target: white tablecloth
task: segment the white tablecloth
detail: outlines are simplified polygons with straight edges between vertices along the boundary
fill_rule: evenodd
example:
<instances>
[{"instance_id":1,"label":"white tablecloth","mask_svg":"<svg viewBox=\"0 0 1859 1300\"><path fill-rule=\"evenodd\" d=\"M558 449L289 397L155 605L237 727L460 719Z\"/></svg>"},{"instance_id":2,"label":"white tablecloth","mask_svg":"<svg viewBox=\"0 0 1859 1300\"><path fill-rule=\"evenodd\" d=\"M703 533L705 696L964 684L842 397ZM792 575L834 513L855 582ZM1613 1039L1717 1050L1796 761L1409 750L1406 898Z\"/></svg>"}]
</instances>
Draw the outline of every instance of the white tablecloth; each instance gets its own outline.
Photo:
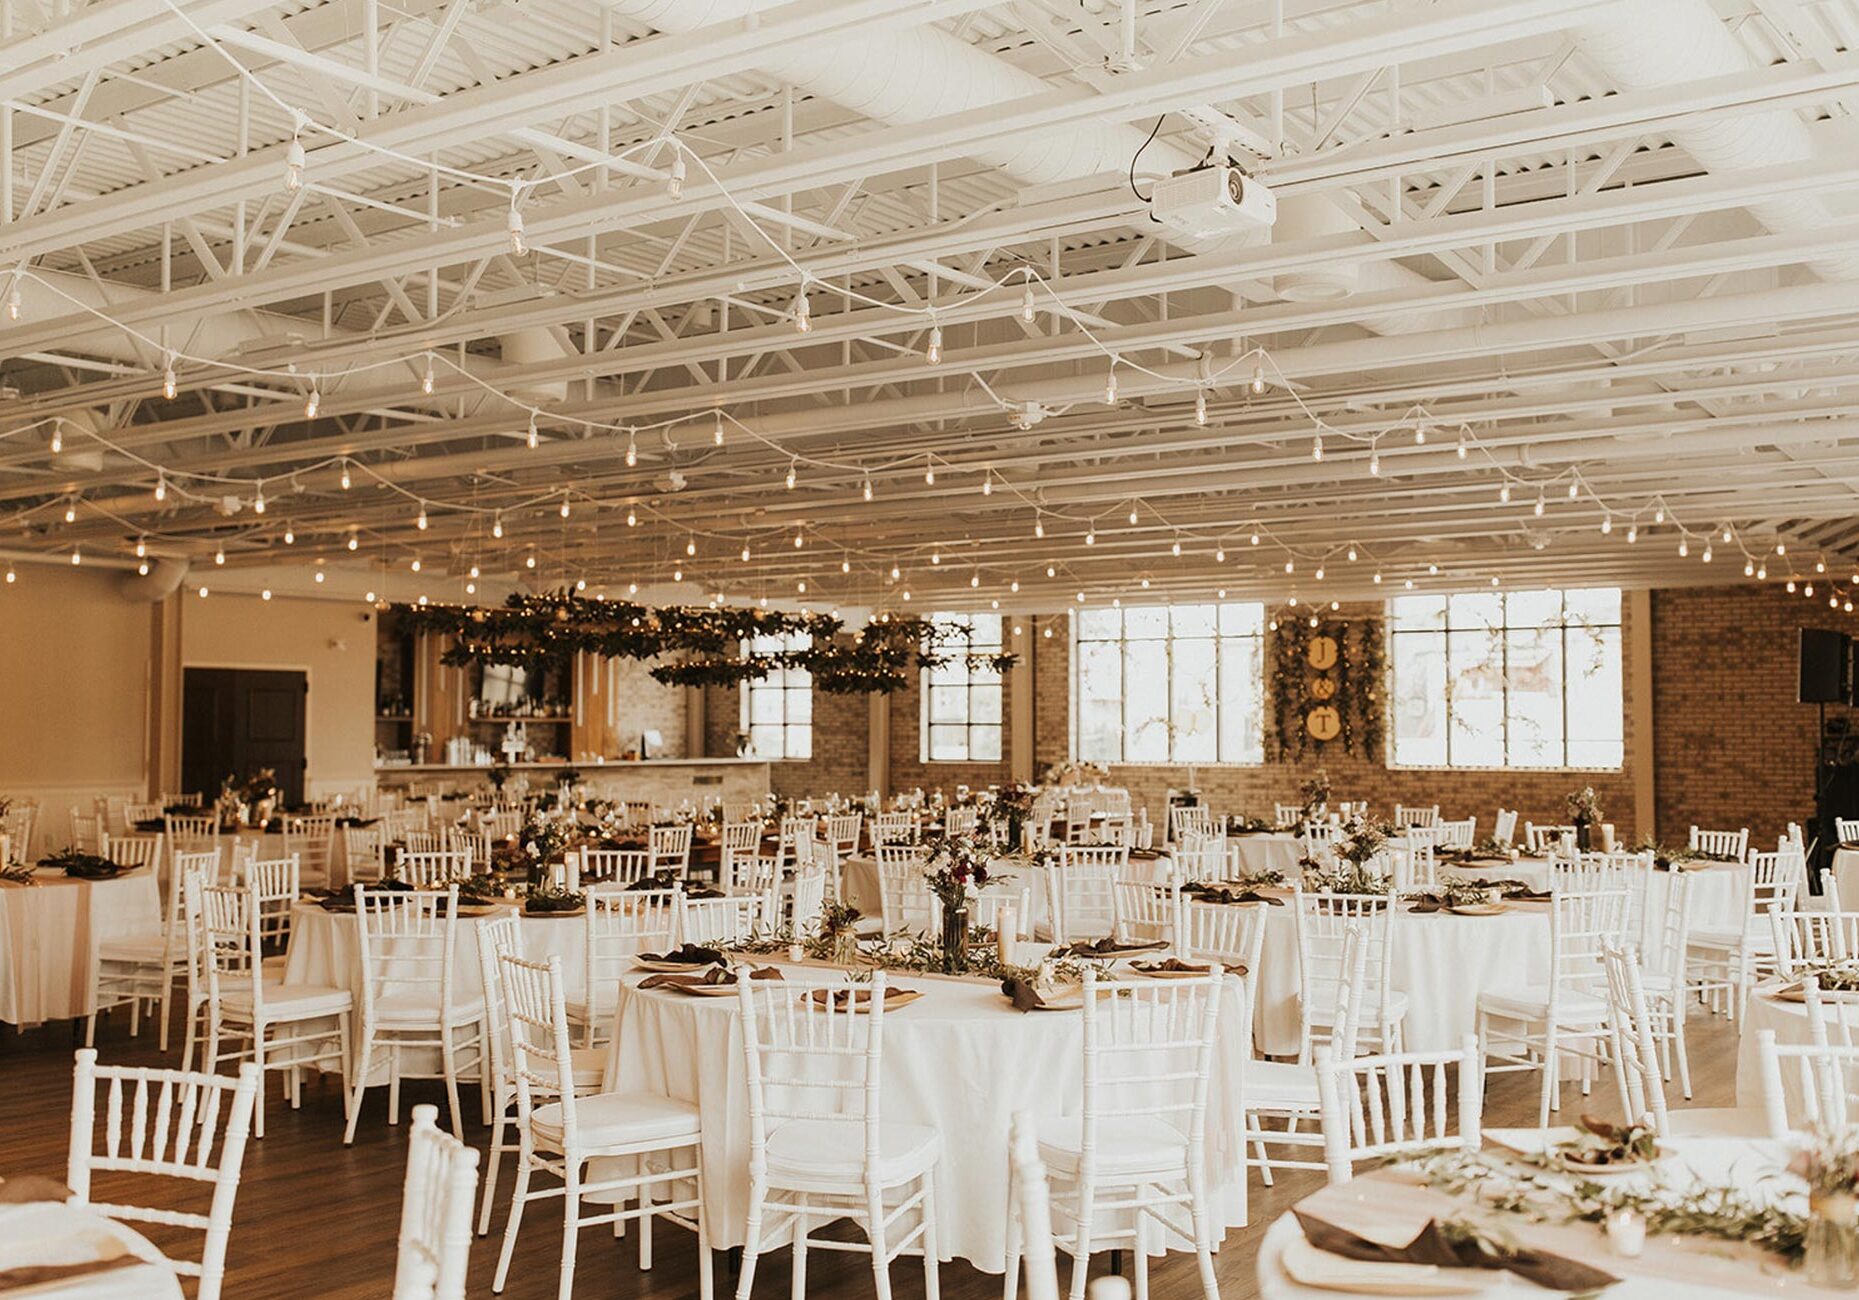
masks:
<instances>
[{"instance_id":1,"label":"white tablecloth","mask_svg":"<svg viewBox=\"0 0 1859 1300\"><path fill-rule=\"evenodd\" d=\"M1281 832L1229 833L1227 839L1230 869L1243 874L1255 874L1277 870L1288 880L1297 875L1303 850L1301 839L1294 834Z\"/></svg>"},{"instance_id":2,"label":"white tablecloth","mask_svg":"<svg viewBox=\"0 0 1859 1300\"><path fill-rule=\"evenodd\" d=\"M1762 1030L1773 1030L1779 1044L1805 1044L1811 1040L1806 1003L1779 1000L1758 989L1749 999L1739 1039L1736 1079L1736 1102L1739 1107L1758 1108L1763 1104L1758 1035ZM1798 1069L1784 1062L1783 1073L1784 1092L1791 1115L1798 1115L1801 1102ZM1841 1015L1850 1023L1859 1023L1859 1007L1848 1001L1827 1004L1828 1013ZM1838 1040L1837 1028L1830 1028L1830 1036ZM1765 987L1772 989L1777 986L1772 982Z\"/></svg>"},{"instance_id":3,"label":"white tablecloth","mask_svg":"<svg viewBox=\"0 0 1859 1300\"><path fill-rule=\"evenodd\" d=\"M1649 1237L1639 1259L1615 1256L1600 1228L1586 1224L1538 1225L1500 1213L1493 1218L1498 1229L1512 1229L1529 1245L1577 1259L1623 1279L1604 1293L1611 1300L1660 1300L1759 1295L1828 1297L1837 1293L1809 1286L1803 1275L1754 1250L1694 1239ZM1777 1198L1789 1196L1802 1211L1806 1199L1793 1179L1775 1178L1790 1153L1787 1145L1751 1139L1665 1139L1676 1156L1659 1164L1661 1174L1683 1183L1687 1173L1713 1185L1734 1184L1748 1191L1761 1183ZM1392 1241L1406 1241L1447 1203L1424 1189L1360 1176L1350 1184L1321 1191L1299 1204L1309 1212L1360 1233L1366 1228ZM1274 1222L1261 1242L1258 1260L1259 1295L1265 1300L1334 1300L1339 1292L1296 1284L1286 1275L1281 1260L1287 1244L1302 1235L1296 1220L1288 1213ZM1477 1294L1495 1297L1542 1297L1556 1295L1507 1272L1474 1275L1483 1283ZM1647 1175L1620 1175L1619 1185L1645 1188Z\"/></svg>"},{"instance_id":4,"label":"white tablecloth","mask_svg":"<svg viewBox=\"0 0 1859 1300\"><path fill-rule=\"evenodd\" d=\"M995 859L990 864L990 874L994 881L1016 893L1023 887L1028 891L1029 906L1024 926L1039 934L1049 934L1047 884L1042 870L1024 859ZM841 865L841 889L845 900L865 917L882 917L882 897L877 859L854 855ZM1167 880L1174 869L1172 858L1165 854L1135 857L1130 860L1130 878L1160 882ZM896 926L887 918L884 925L887 932Z\"/></svg>"},{"instance_id":5,"label":"white tablecloth","mask_svg":"<svg viewBox=\"0 0 1859 1300\"><path fill-rule=\"evenodd\" d=\"M101 941L161 931L162 917L157 876L144 868L109 881L79 881L54 872L40 871L35 886L0 885L0 1022L21 1026L88 1015L93 1011L92 978Z\"/></svg>"},{"instance_id":6,"label":"white tablecloth","mask_svg":"<svg viewBox=\"0 0 1859 1300\"><path fill-rule=\"evenodd\" d=\"M1731 862L1701 865L1684 873L1690 881L1690 928L1733 929L1743 909L1748 880L1748 867ZM1441 861L1436 869L1441 877L1520 881L1534 890L1543 891L1552 887L1553 866L1547 858L1524 857L1513 862L1464 864ZM1671 872L1655 870L1649 873L1646 903L1650 918L1648 936L1656 936L1661 926L1673 876Z\"/></svg>"},{"instance_id":7,"label":"white tablecloth","mask_svg":"<svg viewBox=\"0 0 1859 1300\"><path fill-rule=\"evenodd\" d=\"M1834 850L1831 867L1843 907L1849 909L1859 908L1859 849L1841 848Z\"/></svg>"},{"instance_id":8,"label":"white tablecloth","mask_svg":"<svg viewBox=\"0 0 1859 1300\"><path fill-rule=\"evenodd\" d=\"M1023 1013L1015 1011L993 983L896 974L892 984L924 991L923 999L884 1017L883 1107L886 1120L936 1126L944 1141L936 1182L942 1257L963 1257L987 1272L1004 1269L1008 1129L1013 1112L1027 1109L1036 1116L1076 1114L1082 1098L1082 1013ZM623 986L607 1079L609 1089L651 1091L696 1103L701 1111L708 1220L712 1244L720 1249L743 1244L748 1196L748 1104L736 1001L699 998L658 990L640 992L631 978ZM1250 1043L1242 1019L1241 984L1230 981L1213 1069L1207 1141L1210 1178L1220 1230L1246 1222L1245 1185L1239 1150L1241 1086ZM843 982L842 971L786 966L787 978Z\"/></svg>"},{"instance_id":9,"label":"white tablecloth","mask_svg":"<svg viewBox=\"0 0 1859 1300\"><path fill-rule=\"evenodd\" d=\"M160 1251L132 1228L113 1221L84 1206L47 1202L0 1206L0 1272L24 1267L85 1263L125 1252L148 1263L74 1277L64 1284L33 1287L30 1293L35 1297L81 1297L85 1300L180 1300L183 1294L179 1281Z\"/></svg>"},{"instance_id":10,"label":"white tablecloth","mask_svg":"<svg viewBox=\"0 0 1859 1300\"><path fill-rule=\"evenodd\" d=\"M1404 1043L1410 1051L1455 1048L1466 1034L1476 1033L1476 998L1488 987L1547 982L1550 942L1547 904L1514 904L1497 916L1460 916L1446 913L1414 914L1402 903L1394 921L1392 987L1409 997ZM1261 1052L1286 1056L1298 1051L1299 991L1295 920L1289 898L1283 907L1268 906L1254 1026Z\"/></svg>"}]
</instances>

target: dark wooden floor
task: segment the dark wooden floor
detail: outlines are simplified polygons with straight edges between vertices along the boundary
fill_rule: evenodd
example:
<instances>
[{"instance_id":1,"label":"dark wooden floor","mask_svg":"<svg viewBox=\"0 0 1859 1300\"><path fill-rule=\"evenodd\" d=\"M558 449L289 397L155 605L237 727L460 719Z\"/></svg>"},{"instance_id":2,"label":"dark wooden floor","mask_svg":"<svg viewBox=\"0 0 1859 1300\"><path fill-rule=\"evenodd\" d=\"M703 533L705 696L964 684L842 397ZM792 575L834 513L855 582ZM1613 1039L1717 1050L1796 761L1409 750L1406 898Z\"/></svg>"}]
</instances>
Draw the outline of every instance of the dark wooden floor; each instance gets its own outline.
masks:
<instances>
[{"instance_id":1,"label":"dark wooden floor","mask_svg":"<svg viewBox=\"0 0 1859 1300\"><path fill-rule=\"evenodd\" d=\"M302 1110L292 1113L281 1100L277 1076L272 1077L267 1138L249 1144L236 1211L225 1291L228 1300L298 1297L363 1300L390 1296L407 1128L386 1125L384 1090L372 1091L353 1147L341 1145L341 1101L333 1081L310 1084ZM70 1025L56 1024L21 1034L0 1026L0 1173L63 1176L66 1156L73 1036ZM604 1228L584 1231L575 1281L583 1297L620 1296L654 1300L695 1296L694 1247L688 1234L665 1226L656 1235L657 1267L641 1274L631 1244L613 1241ZM1253 1188L1253 1226L1228 1234L1216 1259L1222 1294L1228 1300L1253 1296L1256 1241L1286 1206L1318 1185L1320 1174L1281 1174L1275 1188ZM558 1278L560 1219L546 1202L528 1209L506 1296L554 1297ZM1690 1033L1697 1106L1733 1105L1736 1034L1721 1021L1697 1022ZM858 1257L816 1251L809 1259L810 1296L861 1296L873 1293L869 1268ZM1493 1080L1487 1094L1486 1125L1534 1124L1537 1076L1506 1075ZM166 1064L155 1051L152 1028L133 1040L120 1020L99 1026L98 1047L105 1063ZM1155 1300L1183 1300L1198 1295L1197 1275L1190 1256L1172 1256L1151 1270ZM942 1290L952 1300L999 1296L1001 1279L956 1262L942 1267ZM488 1296L505 1213L499 1205L490 1237L479 1240L473 1252L469 1292ZM787 1295L787 1252L764 1259L755 1290L760 1297ZM908 1259L892 1267L898 1300L922 1295L920 1264ZM409 1083L402 1103L444 1100L435 1084ZM729 1296L734 1282L718 1255L718 1295ZM1613 1113L1612 1081L1594 1100L1596 1112ZM472 1123L466 1136L482 1146L486 1131ZM1565 1099L1566 1116L1580 1110L1572 1088ZM475 1107L475 1090L466 1096L468 1113Z\"/></svg>"}]
</instances>

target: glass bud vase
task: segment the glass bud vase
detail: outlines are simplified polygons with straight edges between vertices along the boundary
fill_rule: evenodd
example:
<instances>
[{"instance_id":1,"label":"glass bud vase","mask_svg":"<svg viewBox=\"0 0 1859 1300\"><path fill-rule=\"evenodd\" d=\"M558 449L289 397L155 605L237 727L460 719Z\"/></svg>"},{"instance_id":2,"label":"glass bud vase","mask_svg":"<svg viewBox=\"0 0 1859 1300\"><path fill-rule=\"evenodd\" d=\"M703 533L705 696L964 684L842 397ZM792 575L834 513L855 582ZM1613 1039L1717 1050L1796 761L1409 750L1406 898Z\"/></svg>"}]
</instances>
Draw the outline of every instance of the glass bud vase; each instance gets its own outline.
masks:
<instances>
[{"instance_id":1,"label":"glass bud vase","mask_svg":"<svg viewBox=\"0 0 1859 1300\"><path fill-rule=\"evenodd\" d=\"M941 940L943 972L949 974L959 973L967 969L970 916L966 906L952 907L945 904L942 909L942 929Z\"/></svg>"},{"instance_id":2,"label":"glass bud vase","mask_svg":"<svg viewBox=\"0 0 1859 1300\"><path fill-rule=\"evenodd\" d=\"M831 959L835 964L849 966L856 964L859 956L859 943L857 931L852 925L845 925L831 935Z\"/></svg>"},{"instance_id":3,"label":"glass bud vase","mask_svg":"<svg viewBox=\"0 0 1859 1300\"><path fill-rule=\"evenodd\" d=\"M1591 852L1593 835L1591 820L1585 817L1576 817L1573 821L1575 833L1576 848L1583 852Z\"/></svg>"},{"instance_id":4,"label":"glass bud vase","mask_svg":"<svg viewBox=\"0 0 1859 1300\"><path fill-rule=\"evenodd\" d=\"M1807 1281L1814 1286L1832 1289L1859 1289L1859 1199L1849 1192L1814 1194L1810 1199L1810 1214L1804 1242L1804 1269Z\"/></svg>"}]
</instances>

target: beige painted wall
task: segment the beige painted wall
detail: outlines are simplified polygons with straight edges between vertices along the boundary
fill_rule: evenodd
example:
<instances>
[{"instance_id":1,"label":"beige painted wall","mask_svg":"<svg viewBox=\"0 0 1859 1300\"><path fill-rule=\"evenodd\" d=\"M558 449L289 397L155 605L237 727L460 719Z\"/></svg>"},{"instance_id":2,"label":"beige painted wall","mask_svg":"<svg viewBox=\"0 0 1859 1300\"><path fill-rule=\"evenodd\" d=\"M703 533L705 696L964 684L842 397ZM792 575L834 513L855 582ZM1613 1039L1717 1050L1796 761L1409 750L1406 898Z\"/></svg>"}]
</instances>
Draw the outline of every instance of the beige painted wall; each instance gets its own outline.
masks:
<instances>
[{"instance_id":1,"label":"beige painted wall","mask_svg":"<svg viewBox=\"0 0 1859 1300\"><path fill-rule=\"evenodd\" d=\"M180 666L303 670L308 673L307 742L308 778L305 791L311 796L368 786L373 783L374 681L376 618L373 610L358 603L228 595L203 598L181 596Z\"/></svg>"},{"instance_id":2,"label":"beige painted wall","mask_svg":"<svg viewBox=\"0 0 1859 1300\"><path fill-rule=\"evenodd\" d=\"M111 572L21 565L17 583L0 585L0 796L39 799L44 810L38 848L63 846L67 833L66 808L105 795L142 795L145 785L145 721L149 684L152 606L116 595L117 575Z\"/></svg>"}]
</instances>

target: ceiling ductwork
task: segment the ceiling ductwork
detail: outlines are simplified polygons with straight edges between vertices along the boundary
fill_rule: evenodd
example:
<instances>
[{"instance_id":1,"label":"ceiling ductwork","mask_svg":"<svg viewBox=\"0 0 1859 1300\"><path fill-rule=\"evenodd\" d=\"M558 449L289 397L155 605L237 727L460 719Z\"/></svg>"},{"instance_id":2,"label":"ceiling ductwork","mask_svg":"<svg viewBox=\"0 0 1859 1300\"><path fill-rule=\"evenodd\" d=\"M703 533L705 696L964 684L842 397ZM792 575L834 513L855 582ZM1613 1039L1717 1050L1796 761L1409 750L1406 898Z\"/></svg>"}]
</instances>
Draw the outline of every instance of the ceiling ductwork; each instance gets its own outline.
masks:
<instances>
[{"instance_id":1,"label":"ceiling ductwork","mask_svg":"<svg viewBox=\"0 0 1859 1300\"><path fill-rule=\"evenodd\" d=\"M125 600L146 604L157 603L176 593L180 589L190 570L189 561L176 558L161 558L151 561L149 573L145 576L130 570L117 576L116 583L117 593Z\"/></svg>"},{"instance_id":2,"label":"ceiling ductwork","mask_svg":"<svg viewBox=\"0 0 1859 1300\"><path fill-rule=\"evenodd\" d=\"M1684 84L1753 71L1752 61L1708 0L1635 0L1606 7L1605 17L1573 27L1570 33L1578 50L1621 91L1639 90ZM1808 127L1791 109L1718 115L1671 129L1670 138L1695 160L1713 172L1736 173L1811 161L1821 154ZM1770 231L1779 234L1806 234L1839 222L1821 198L1807 193L1752 203L1748 211ZM1820 258L1806 264L1826 281L1859 281L1859 254Z\"/></svg>"}]
</instances>

